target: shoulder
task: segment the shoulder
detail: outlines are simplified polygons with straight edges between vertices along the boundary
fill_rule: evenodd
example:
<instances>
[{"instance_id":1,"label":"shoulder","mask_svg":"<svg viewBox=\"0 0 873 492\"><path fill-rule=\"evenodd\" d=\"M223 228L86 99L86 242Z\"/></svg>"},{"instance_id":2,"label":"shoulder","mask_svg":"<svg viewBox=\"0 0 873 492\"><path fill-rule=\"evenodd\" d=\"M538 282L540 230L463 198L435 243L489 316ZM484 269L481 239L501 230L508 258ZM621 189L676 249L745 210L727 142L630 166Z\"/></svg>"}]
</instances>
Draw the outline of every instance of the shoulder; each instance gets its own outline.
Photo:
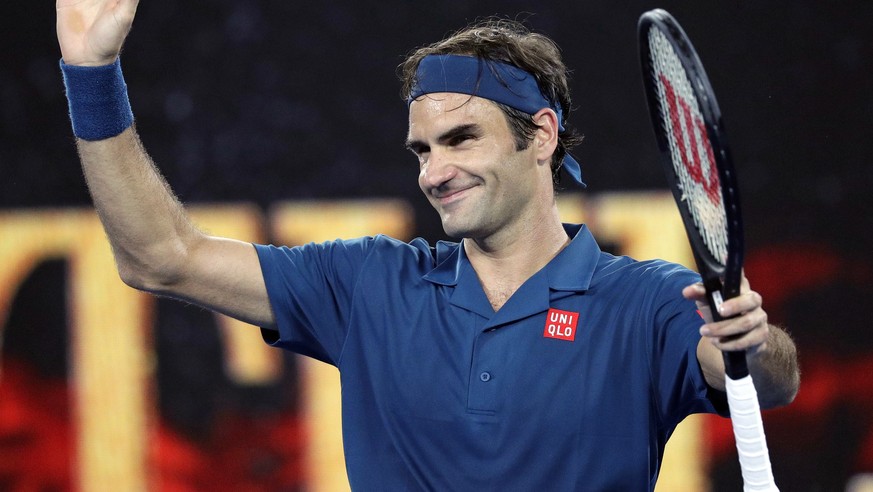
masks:
<instances>
[{"instance_id":1,"label":"shoulder","mask_svg":"<svg viewBox=\"0 0 873 492\"><path fill-rule=\"evenodd\" d=\"M680 264L659 259L643 260L637 260L627 256L616 256L602 251L592 281L592 289L622 292L644 297L658 304L683 299L681 293L683 288L700 280L699 274Z\"/></svg>"},{"instance_id":2,"label":"shoulder","mask_svg":"<svg viewBox=\"0 0 873 492\"><path fill-rule=\"evenodd\" d=\"M433 247L423 238L416 238L407 242L385 235L380 234L373 236L367 236L349 239L336 239L318 243L314 242L297 246L255 245L262 262L271 263L291 263L319 261L362 264L371 262L389 264L410 262L433 266L439 249L443 249L442 242Z\"/></svg>"},{"instance_id":3,"label":"shoulder","mask_svg":"<svg viewBox=\"0 0 873 492\"><path fill-rule=\"evenodd\" d=\"M626 256L616 256L606 252L601 252L594 278L607 279L623 279L656 283L675 281L687 281L694 282L699 280L699 275L683 265L659 259L639 260Z\"/></svg>"},{"instance_id":4,"label":"shoulder","mask_svg":"<svg viewBox=\"0 0 873 492\"><path fill-rule=\"evenodd\" d=\"M370 237L362 238L354 241L360 242L367 251L367 255L370 261L393 263L397 262L402 263L411 262L432 268L437 261L438 256L442 255L446 249L457 248L457 243L448 243L442 242L432 245L420 236L407 242L399 239L384 235L378 235Z\"/></svg>"}]
</instances>

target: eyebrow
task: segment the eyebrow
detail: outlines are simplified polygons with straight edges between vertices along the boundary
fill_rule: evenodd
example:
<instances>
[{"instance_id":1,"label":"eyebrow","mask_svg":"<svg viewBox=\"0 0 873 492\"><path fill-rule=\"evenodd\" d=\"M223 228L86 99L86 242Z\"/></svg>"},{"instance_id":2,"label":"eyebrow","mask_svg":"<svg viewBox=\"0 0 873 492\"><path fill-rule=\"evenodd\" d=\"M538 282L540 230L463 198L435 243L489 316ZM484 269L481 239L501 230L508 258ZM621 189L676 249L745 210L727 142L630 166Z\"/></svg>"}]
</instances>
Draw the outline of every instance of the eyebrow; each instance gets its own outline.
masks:
<instances>
[{"instance_id":1,"label":"eyebrow","mask_svg":"<svg viewBox=\"0 0 873 492\"><path fill-rule=\"evenodd\" d=\"M481 128L479 124L473 123L468 123L455 126L441 134L437 139L438 143L443 144L461 135L470 134L481 134ZM405 147L418 155L419 151L427 146L426 142L419 140L407 140L405 143Z\"/></svg>"}]
</instances>

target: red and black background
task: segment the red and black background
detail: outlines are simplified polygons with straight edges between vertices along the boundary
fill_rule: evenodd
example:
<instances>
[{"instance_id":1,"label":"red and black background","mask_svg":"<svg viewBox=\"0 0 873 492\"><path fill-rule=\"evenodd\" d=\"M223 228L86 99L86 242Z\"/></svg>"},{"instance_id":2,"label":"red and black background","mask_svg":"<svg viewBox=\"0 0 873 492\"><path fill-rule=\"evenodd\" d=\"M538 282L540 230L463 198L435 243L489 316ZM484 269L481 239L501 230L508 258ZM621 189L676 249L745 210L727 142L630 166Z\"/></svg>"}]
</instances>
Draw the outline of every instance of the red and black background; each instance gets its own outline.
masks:
<instances>
[{"instance_id":1,"label":"red and black background","mask_svg":"<svg viewBox=\"0 0 873 492\"><path fill-rule=\"evenodd\" d=\"M479 17L494 14L523 19L558 42L573 73L574 112L570 121L586 138L575 152L589 184L588 193L665 189L640 81L635 24L643 10L666 7L682 23L705 63L724 114L740 179L748 243L747 274L763 297L772 322L787 326L799 345L803 374L802 390L793 406L764 414L774 466L783 490L842 490L852 477L873 471L873 335L866 309L873 293L873 215L871 150L873 9L867 2L698 2L684 1L562 2L482 1L287 2L276 0L221 0L190 2L142 1L122 58L141 138L175 190L185 203L250 202L265 208L282 200L387 197L405 199L414 210L416 234L434 240L444 238L438 220L416 187L417 164L403 147L407 118L394 70L409 49L437 39ZM300 427L293 358L286 358L288 378L273 386L253 388L236 385L222 375L220 341L209 314L161 299L154 322L160 455L154 466L186 467L174 490L304 490L307 482L298 461L306 437L288 440ZM72 486L68 346L64 260L42 262L17 289L2 331L0 391L0 490L69 490ZM39 2L6 6L0 24L0 206L4 210L85 207L89 201L72 140L60 75L52 5ZM715 422L707 432L708 467L713 490L738 490L739 475L729 425ZM281 443L271 436L278 425L285 437Z\"/></svg>"}]
</instances>

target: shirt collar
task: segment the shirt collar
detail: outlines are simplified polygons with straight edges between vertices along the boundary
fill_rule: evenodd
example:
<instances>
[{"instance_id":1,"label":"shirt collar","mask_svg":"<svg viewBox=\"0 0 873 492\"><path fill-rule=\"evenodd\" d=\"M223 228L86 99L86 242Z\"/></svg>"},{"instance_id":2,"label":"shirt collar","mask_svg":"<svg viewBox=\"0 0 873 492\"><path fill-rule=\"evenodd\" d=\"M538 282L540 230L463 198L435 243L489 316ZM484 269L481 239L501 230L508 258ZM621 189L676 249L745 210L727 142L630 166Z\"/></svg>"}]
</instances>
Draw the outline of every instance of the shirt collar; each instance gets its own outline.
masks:
<instances>
[{"instance_id":1,"label":"shirt collar","mask_svg":"<svg viewBox=\"0 0 873 492\"><path fill-rule=\"evenodd\" d=\"M543 274L547 276L549 289L557 291L586 291L589 287L600 255L600 249L588 228L583 224L564 224L564 229L572 239L569 245L535 275ZM426 280L439 285L456 286L465 267L472 269L460 243L440 241L436 246L436 258L437 266L422 277Z\"/></svg>"}]
</instances>

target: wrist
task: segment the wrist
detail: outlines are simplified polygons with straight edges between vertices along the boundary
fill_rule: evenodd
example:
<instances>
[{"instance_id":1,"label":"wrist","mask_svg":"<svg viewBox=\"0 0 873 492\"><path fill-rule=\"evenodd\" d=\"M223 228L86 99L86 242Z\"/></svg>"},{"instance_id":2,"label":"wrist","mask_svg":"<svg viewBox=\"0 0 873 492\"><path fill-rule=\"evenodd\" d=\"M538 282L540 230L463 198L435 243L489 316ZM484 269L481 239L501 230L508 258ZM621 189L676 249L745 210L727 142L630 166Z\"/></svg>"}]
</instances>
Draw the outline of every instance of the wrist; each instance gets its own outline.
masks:
<instances>
[{"instance_id":1,"label":"wrist","mask_svg":"<svg viewBox=\"0 0 873 492\"><path fill-rule=\"evenodd\" d=\"M99 60L94 61L84 60L76 60L71 58L63 57L62 55L61 63L66 66L85 67L97 67L111 65L119 58L115 57Z\"/></svg>"},{"instance_id":2,"label":"wrist","mask_svg":"<svg viewBox=\"0 0 873 492\"><path fill-rule=\"evenodd\" d=\"M116 136L133 125L133 115L120 65L120 59L116 58L111 64L98 66L78 65L70 65L61 60L60 64L64 80L73 130L76 137L88 141L100 140Z\"/></svg>"}]
</instances>

